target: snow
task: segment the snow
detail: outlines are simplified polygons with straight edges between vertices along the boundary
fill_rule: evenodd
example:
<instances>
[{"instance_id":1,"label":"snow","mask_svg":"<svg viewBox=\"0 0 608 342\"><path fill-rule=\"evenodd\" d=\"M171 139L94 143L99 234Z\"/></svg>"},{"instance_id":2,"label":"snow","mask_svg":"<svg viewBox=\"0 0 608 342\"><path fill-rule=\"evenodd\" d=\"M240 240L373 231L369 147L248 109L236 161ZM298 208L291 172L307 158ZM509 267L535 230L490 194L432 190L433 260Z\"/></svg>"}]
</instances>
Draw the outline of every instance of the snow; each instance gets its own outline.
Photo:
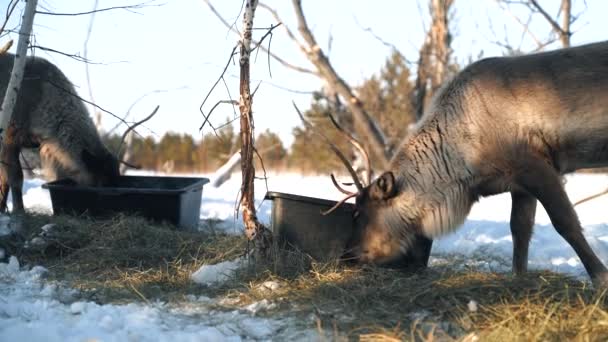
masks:
<instances>
[{"instance_id":1,"label":"snow","mask_svg":"<svg viewBox=\"0 0 608 342\"><path fill-rule=\"evenodd\" d=\"M45 279L46 269L39 266L21 266L15 257L0 255L2 259L9 257L8 261L0 264L0 340L13 341L82 341L86 340L107 341L183 341L314 340L319 338L313 324L303 330L301 320L283 314L279 317L272 317L272 311L278 304L265 300L239 307L238 302L222 299L188 296L182 303L135 303L120 305L107 304L103 305L79 299L78 291ZM430 264L440 264L447 253L458 255L466 262L471 259L486 263L489 268L499 267L509 270L512 246L509 224L510 210L510 195L505 194L483 199L475 205L463 226L453 234L434 241ZM586 279L585 271L573 250L554 230L546 213L539 204L530 251L530 268L547 269L572 274ZM241 178L236 174L220 188L205 185L200 215L201 219L215 219L220 221L214 229L222 229L229 233L240 234L243 228L240 219L235 219L234 210ZM583 204L576 208L589 243L604 263L608 262L608 195ZM292 174L268 174L268 190L337 200L343 196L332 186L329 177ZM573 202L608 187L608 175L585 174L566 177L566 189ZM242 263L238 259L213 265L205 265L191 276L194 281L209 286L218 286ZM51 212L49 192L41 188L42 180L25 180L24 189L24 201L27 209L42 212ZM261 222L269 224L271 203L262 199L266 191L264 181L256 180L256 197ZM0 235L9 234L15 229L7 216L0 216ZM270 280L259 288L264 291L276 291L281 285ZM40 239L52 233L53 226L41 228ZM468 306L473 312L477 307L477 303L472 299ZM496 258L507 262L496 264Z\"/></svg>"},{"instance_id":2,"label":"snow","mask_svg":"<svg viewBox=\"0 0 608 342\"><path fill-rule=\"evenodd\" d=\"M191 276L192 280L196 283L206 285L214 285L212 284L223 282L231 277L232 273L242 265L243 260L237 258L236 260L221 262L217 264L209 265L204 265L198 270L194 272Z\"/></svg>"}]
</instances>

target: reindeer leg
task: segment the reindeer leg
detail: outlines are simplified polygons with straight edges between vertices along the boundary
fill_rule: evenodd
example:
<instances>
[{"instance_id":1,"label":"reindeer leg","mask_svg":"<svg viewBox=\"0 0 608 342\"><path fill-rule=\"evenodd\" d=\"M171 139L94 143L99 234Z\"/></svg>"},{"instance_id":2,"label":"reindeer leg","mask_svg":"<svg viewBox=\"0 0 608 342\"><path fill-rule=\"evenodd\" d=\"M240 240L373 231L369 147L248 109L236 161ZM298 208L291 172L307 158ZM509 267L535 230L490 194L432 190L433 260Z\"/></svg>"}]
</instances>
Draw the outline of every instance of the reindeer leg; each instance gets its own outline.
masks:
<instances>
[{"instance_id":1,"label":"reindeer leg","mask_svg":"<svg viewBox=\"0 0 608 342\"><path fill-rule=\"evenodd\" d=\"M0 164L1 162L0 169L0 213L5 213L7 210L7 201L9 193L8 170L9 167L5 158L0 158Z\"/></svg>"},{"instance_id":2,"label":"reindeer leg","mask_svg":"<svg viewBox=\"0 0 608 342\"><path fill-rule=\"evenodd\" d=\"M20 149L13 145L7 145L4 149L6 154L5 155L7 161L8 177L8 181L12 195L13 211L15 213L23 213L25 210L22 196L23 178L23 171L19 159Z\"/></svg>"},{"instance_id":3,"label":"reindeer leg","mask_svg":"<svg viewBox=\"0 0 608 342\"><path fill-rule=\"evenodd\" d=\"M603 286L608 286L608 271L591 248L582 233L582 229L576 213L564 189L560 178L558 174L551 166L539 159L535 158L528 158L524 162L515 178L516 182L520 185L527 191L538 199L546 210L550 218L553 225L557 231L573 248L582 262L590 277L597 283Z\"/></svg>"},{"instance_id":4,"label":"reindeer leg","mask_svg":"<svg viewBox=\"0 0 608 342\"><path fill-rule=\"evenodd\" d=\"M525 273L527 271L529 242L531 237L535 218L537 199L533 196L524 192L515 192L511 192L512 202L511 217L510 224L513 241L513 272L518 275Z\"/></svg>"}]
</instances>

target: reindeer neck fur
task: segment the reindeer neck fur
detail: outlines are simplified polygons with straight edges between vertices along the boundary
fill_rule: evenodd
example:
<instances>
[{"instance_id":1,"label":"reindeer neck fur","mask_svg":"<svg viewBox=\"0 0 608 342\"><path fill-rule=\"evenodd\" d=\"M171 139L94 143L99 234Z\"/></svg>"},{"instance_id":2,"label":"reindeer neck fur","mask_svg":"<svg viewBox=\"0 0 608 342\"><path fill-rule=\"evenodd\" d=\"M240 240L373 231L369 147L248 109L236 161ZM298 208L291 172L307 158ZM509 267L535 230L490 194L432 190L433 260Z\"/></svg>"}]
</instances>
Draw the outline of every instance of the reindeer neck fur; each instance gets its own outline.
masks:
<instances>
[{"instance_id":1,"label":"reindeer neck fur","mask_svg":"<svg viewBox=\"0 0 608 342\"><path fill-rule=\"evenodd\" d=\"M391 214L385 216L390 226L395 228L404 226L419 227L417 232L432 238L451 232L463 223L476 199L471 190L477 180L473 172L465 161L461 141L468 131L468 123L464 114L466 110L459 99L466 97L462 86L455 80L439 93L430 110L412 135L404 143L391 163L396 180L398 195L392 199L390 209Z\"/></svg>"}]
</instances>

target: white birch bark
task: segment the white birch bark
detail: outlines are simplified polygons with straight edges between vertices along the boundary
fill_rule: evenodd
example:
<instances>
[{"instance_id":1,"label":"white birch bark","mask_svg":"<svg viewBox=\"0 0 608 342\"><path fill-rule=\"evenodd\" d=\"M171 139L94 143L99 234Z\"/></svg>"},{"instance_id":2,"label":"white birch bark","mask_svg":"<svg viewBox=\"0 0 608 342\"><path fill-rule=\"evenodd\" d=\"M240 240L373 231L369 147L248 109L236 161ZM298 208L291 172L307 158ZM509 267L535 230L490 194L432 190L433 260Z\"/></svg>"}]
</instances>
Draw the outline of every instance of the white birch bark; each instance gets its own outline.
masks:
<instances>
[{"instance_id":1,"label":"white birch bark","mask_svg":"<svg viewBox=\"0 0 608 342\"><path fill-rule=\"evenodd\" d=\"M3 101L0 110L0 141L4 138L13 114L14 108L16 104L17 98L22 81L26 63L27 51L30 41L30 36L32 29L37 2L37 0L27 0L26 5L22 19L22 24L19 31L19 36L15 58L11 75ZM1 151L2 145L0 146Z\"/></svg>"}]
</instances>

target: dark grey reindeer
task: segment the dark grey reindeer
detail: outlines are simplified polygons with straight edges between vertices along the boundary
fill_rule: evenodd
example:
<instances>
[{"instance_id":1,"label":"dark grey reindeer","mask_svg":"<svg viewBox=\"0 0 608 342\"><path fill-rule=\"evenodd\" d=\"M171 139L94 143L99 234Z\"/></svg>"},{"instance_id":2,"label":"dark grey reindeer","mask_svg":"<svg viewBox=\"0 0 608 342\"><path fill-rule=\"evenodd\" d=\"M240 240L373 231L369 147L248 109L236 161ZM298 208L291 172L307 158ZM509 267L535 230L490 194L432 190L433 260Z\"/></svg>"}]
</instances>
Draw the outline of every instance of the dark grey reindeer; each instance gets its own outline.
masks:
<instances>
[{"instance_id":1,"label":"dark grey reindeer","mask_svg":"<svg viewBox=\"0 0 608 342\"><path fill-rule=\"evenodd\" d=\"M40 159L45 178L50 181L62 178L69 178L81 185L102 185L110 183L114 178L119 176L119 161L104 145L83 102L76 96L76 92L70 81L56 66L44 59L35 57L28 57L26 64L23 80L11 122L2 142L4 144L0 158L0 212L5 212L9 187L12 194L14 212L25 211L22 196L23 172L19 159L20 151L25 148L32 149L39 149ZM0 54L0 96L4 97L14 61L14 54Z\"/></svg>"}]
</instances>

